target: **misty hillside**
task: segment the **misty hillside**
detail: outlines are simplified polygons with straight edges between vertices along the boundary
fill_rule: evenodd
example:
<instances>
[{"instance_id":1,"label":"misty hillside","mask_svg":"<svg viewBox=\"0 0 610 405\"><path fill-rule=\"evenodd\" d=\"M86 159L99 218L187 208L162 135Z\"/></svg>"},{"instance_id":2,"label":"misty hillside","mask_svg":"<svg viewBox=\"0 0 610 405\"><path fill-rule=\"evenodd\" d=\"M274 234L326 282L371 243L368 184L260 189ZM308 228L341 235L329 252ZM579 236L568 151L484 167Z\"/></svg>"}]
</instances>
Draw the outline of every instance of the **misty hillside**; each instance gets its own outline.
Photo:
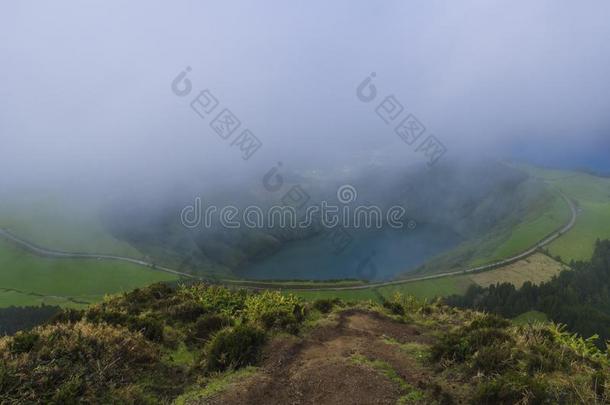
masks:
<instances>
[{"instance_id":1,"label":"misty hillside","mask_svg":"<svg viewBox=\"0 0 610 405\"><path fill-rule=\"evenodd\" d=\"M502 242L501 233L522 222L526 217L542 213L555 199L543 183L533 179L525 172L501 163L483 161L469 164L453 162L437 166L431 170L380 164L350 167L347 173L328 172L314 177L306 171L285 177L288 184L305 184L314 201L336 201L336 190L342 183L355 186L362 201L375 201L376 206L385 207L400 205L406 207L408 218L423 226L432 226L449 235L462 245L477 244L483 239L497 238L484 247L490 251ZM272 256L288 243L316 237L326 231L320 223L304 229L282 229L278 227L265 229L228 229L217 226L211 229L184 229L175 213L193 200L185 199L160 204L147 200L120 200L105 208L104 222L114 237L127 243L155 261L193 274L204 275L214 274L230 277L252 278L248 272L249 264ZM267 207L277 204L276 196L263 190L261 184L246 184L235 191L212 191L204 195L205 202L210 205L221 206L229 203L241 207L252 205ZM458 265L467 266L473 258L482 256L481 250L472 250L468 255L453 259L443 266L436 266L436 272ZM346 272L337 278L359 278L358 274ZM350 232L357 238L361 231L357 229ZM283 278L300 278L289 274Z\"/></svg>"}]
</instances>

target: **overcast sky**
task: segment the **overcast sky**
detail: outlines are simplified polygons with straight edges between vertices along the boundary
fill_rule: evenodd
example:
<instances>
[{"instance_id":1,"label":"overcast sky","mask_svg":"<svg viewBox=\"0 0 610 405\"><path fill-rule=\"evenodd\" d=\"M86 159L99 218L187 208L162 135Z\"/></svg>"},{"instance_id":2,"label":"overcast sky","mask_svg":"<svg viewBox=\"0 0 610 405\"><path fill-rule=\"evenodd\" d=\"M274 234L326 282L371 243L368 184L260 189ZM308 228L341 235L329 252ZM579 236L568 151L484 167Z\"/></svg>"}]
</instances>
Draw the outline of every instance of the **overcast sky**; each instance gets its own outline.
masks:
<instances>
[{"instance_id":1,"label":"overcast sky","mask_svg":"<svg viewBox=\"0 0 610 405\"><path fill-rule=\"evenodd\" d=\"M576 149L608 147L610 110L610 1L565 2L549 1L364 1L360 0L254 1L19 1L0 4L0 165L5 181L55 181L74 178L94 178L169 181L198 173L220 175L226 171L254 171L279 162L328 162L377 148L405 154L405 162L419 158L375 113L375 107L386 95L392 95L448 147L448 156L504 153L508 150L558 145ZM201 120L188 105L202 89L209 89L223 108L229 108L264 144L248 162L208 126L213 116ZM373 71L379 98L369 105L356 98L356 86ZM171 81L189 65L193 91L188 97L178 97L171 90Z\"/></svg>"}]
</instances>

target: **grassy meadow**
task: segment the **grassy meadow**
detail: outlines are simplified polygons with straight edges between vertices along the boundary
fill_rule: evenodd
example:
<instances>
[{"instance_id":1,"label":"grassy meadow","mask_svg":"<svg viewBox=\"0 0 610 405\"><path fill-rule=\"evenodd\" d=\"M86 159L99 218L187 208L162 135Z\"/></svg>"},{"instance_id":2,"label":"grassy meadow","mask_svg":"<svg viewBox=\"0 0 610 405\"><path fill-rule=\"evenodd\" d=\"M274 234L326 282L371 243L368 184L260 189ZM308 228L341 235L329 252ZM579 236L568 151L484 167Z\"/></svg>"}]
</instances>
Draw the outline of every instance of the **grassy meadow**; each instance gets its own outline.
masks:
<instances>
[{"instance_id":1,"label":"grassy meadow","mask_svg":"<svg viewBox=\"0 0 610 405\"><path fill-rule=\"evenodd\" d=\"M569 221L571 216L571 212L569 207L561 196L556 194L550 204L541 213L535 212L529 215L523 222L512 229L507 240L497 247L491 256L491 261L501 260L527 250L548 235L559 229Z\"/></svg>"},{"instance_id":2,"label":"grassy meadow","mask_svg":"<svg viewBox=\"0 0 610 405\"><path fill-rule=\"evenodd\" d=\"M605 239L610 238L610 178L600 177L581 172L541 169L527 166L527 170L535 176L545 181L552 187L562 192L577 202L580 210L575 227L560 238L549 245L548 250L554 256L560 256L565 263L574 260L589 260L593 254L594 244L597 239Z\"/></svg>"},{"instance_id":3,"label":"grassy meadow","mask_svg":"<svg viewBox=\"0 0 610 405\"><path fill-rule=\"evenodd\" d=\"M0 239L0 307L15 305L37 305L43 303L52 305L79 306L68 299L68 297L77 301L96 302L102 299L104 295L126 291L160 281L169 281L177 279L174 275L132 264L115 261L80 259L62 259L38 257L15 246L11 243Z\"/></svg>"},{"instance_id":4,"label":"grassy meadow","mask_svg":"<svg viewBox=\"0 0 610 405\"><path fill-rule=\"evenodd\" d=\"M137 258L141 258L142 254L125 242L115 239L105 228L101 219L101 206L99 201L91 199L86 202L75 202L51 193L41 195L31 195L25 194L18 198L13 196L9 198L4 197L0 201L0 227L9 230L16 235L44 248L61 251L106 254Z\"/></svg>"},{"instance_id":5,"label":"grassy meadow","mask_svg":"<svg viewBox=\"0 0 610 405\"><path fill-rule=\"evenodd\" d=\"M468 276L471 281L483 287L498 283L510 283L520 288L524 282L529 281L534 284L538 284L548 281L554 276L558 275L561 271L570 269L569 267L541 253L536 253L524 259L512 264L503 267L488 271L472 274Z\"/></svg>"},{"instance_id":6,"label":"grassy meadow","mask_svg":"<svg viewBox=\"0 0 610 405\"><path fill-rule=\"evenodd\" d=\"M356 290L337 290L315 291L288 291L298 296L308 300L312 300L330 298L339 298L346 301L373 301L380 302L385 299L389 299L397 293L414 296L419 299L431 299L435 297L464 293L472 283L468 276L457 276L428 280L418 281L380 287L374 287Z\"/></svg>"}]
</instances>

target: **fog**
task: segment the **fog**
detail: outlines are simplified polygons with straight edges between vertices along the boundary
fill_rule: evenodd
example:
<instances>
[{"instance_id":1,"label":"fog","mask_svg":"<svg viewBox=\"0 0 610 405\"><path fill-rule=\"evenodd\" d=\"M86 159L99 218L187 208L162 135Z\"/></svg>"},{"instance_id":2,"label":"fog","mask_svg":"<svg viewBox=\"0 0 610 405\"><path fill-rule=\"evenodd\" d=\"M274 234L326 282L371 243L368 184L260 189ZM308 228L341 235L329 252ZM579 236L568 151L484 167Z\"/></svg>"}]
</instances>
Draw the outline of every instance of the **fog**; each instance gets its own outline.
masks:
<instances>
[{"instance_id":1,"label":"fog","mask_svg":"<svg viewBox=\"0 0 610 405\"><path fill-rule=\"evenodd\" d=\"M260 176L279 161L286 167L323 168L363 161L386 154L407 165L425 161L415 147L407 145L375 112L376 105L391 94L404 106L404 114L413 114L448 149L444 159L469 159L479 156L509 157L514 150L545 154L557 148L567 151L608 148L610 95L610 3L601 0L583 3L547 1L331 1L171 1L80 1L53 2L3 2L0 8L0 153L1 185L6 191L18 186L28 188L104 189L118 184L168 189L180 184L205 184ZM247 129L264 145L246 161L236 146L218 136L209 124L222 108L229 108ZM190 102L206 88L220 101L214 113L202 119L191 109ZM356 95L357 86L374 71L377 100L364 104ZM192 92L182 98L173 93L171 83L188 66Z\"/></svg>"}]
</instances>

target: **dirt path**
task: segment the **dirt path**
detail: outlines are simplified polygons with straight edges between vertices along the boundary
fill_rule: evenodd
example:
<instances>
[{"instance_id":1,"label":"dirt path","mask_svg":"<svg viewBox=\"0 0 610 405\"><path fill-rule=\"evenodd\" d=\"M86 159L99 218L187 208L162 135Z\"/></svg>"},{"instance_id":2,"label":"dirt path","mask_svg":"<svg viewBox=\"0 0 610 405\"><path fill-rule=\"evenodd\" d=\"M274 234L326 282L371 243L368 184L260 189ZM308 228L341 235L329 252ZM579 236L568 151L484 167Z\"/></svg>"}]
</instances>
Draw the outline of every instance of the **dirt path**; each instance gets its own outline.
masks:
<instances>
[{"instance_id":1,"label":"dirt path","mask_svg":"<svg viewBox=\"0 0 610 405\"><path fill-rule=\"evenodd\" d=\"M414 355L405 349L405 344L417 347L431 342L431 338L422 334L416 327L394 321L377 313L360 310L350 310L340 314L334 322L314 329L306 338L287 337L277 338L268 345L261 370L254 375L231 385L227 389L213 397L194 403L219 405L224 404L312 404L320 405L355 404L395 404L406 395L416 399L425 392L431 392L432 371L427 369ZM421 403L428 403L422 396ZM437 387L437 396L441 394Z\"/></svg>"}]
</instances>

